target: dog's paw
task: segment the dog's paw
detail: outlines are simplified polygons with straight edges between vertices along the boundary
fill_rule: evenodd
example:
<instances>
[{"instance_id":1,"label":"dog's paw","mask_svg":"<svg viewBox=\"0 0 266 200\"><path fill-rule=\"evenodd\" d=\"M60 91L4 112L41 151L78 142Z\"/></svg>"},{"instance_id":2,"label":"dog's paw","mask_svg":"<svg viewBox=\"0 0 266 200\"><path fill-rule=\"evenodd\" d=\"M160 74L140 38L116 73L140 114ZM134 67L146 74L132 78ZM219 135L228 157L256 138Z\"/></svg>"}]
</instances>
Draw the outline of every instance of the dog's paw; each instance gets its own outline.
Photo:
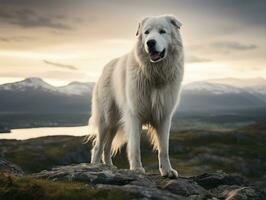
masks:
<instances>
[{"instance_id":1,"label":"dog's paw","mask_svg":"<svg viewBox=\"0 0 266 200\"><path fill-rule=\"evenodd\" d=\"M137 167L139 168L130 169L133 171L137 173L145 173L145 169L142 167Z\"/></svg>"},{"instance_id":2,"label":"dog's paw","mask_svg":"<svg viewBox=\"0 0 266 200\"><path fill-rule=\"evenodd\" d=\"M170 178L174 179L178 177L178 172L175 170L171 168L167 170L165 169L160 168L162 169L160 169L161 175L162 176L168 178Z\"/></svg>"}]
</instances>

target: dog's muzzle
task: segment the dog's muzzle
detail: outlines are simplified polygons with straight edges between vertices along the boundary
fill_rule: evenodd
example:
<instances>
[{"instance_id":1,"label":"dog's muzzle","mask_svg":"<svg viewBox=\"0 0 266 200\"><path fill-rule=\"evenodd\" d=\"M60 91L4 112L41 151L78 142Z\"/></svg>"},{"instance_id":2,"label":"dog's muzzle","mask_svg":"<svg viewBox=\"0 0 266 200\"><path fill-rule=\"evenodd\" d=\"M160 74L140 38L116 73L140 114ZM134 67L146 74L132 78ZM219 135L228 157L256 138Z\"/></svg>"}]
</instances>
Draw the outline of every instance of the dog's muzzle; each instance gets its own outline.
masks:
<instances>
[{"instance_id":1,"label":"dog's muzzle","mask_svg":"<svg viewBox=\"0 0 266 200\"><path fill-rule=\"evenodd\" d=\"M160 52L154 51L149 51L149 54L151 62L157 62L165 57L165 48L164 50Z\"/></svg>"},{"instance_id":2,"label":"dog's muzzle","mask_svg":"<svg viewBox=\"0 0 266 200\"><path fill-rule=\"evenodd\" d=\"M165 57L165 48L164 50L160 52L156 50L156 41L154 40L149 40L148 42L147 40L148 51L150 57L150 61L153 62L157 62L161 60Z\"/></svg>"}]
</instances>

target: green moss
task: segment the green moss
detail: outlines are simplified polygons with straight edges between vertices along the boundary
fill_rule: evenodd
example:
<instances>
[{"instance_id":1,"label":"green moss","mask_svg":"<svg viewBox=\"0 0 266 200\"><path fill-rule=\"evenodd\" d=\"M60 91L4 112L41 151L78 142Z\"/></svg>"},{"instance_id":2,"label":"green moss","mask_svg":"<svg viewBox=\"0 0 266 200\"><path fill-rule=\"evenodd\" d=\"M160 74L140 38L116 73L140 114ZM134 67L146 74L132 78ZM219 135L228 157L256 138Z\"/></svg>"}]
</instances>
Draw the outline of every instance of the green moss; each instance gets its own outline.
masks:
<instances>
[{"instance_id":1,"label":"green moss","mask_svg":"<svg viewBox=\"0 0 266 200\"><path fill-rule=\"evenodd\" d=\"M124 199L132 199L132 195L127 192L115 189L111 190L99 190L91 186L80 183L58 182L54 182L46 180L38 180L28 177L17 177L7 176L0 173L0 199L9 200L47 200L45 199L54 200L60 200L64 199L71 200L84 200L93 199L97 200L103 199L108 200L117 199L117 197Z\"/></svg>"}]
</instances>

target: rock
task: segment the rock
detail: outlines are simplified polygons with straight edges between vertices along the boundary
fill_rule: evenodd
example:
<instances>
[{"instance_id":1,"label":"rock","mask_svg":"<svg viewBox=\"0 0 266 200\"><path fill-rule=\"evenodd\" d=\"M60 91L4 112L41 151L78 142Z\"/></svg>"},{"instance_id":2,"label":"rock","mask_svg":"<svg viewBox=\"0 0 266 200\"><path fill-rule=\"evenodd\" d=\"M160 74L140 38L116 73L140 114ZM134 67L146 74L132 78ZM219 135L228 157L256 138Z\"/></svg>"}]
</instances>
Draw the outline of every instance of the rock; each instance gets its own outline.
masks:
<instances>
[{"instance_id":1,"label":"rock","mask_svg":"<svg viewBox=\"0 0 266 200\"><path fill-rule=\"evenodd\" d=\"M256 189L253 187L243 187L234 185L232 186L220 186L214 190L213 191L220 199L233 200L257 200L264 199L266 198L265 193L266 192L260 192Z\"/></svg>"},{"instance_id":2,"label":"rock","mask_svg":"<svg viewBox=\"0 0 266 200\"><path fill-rule=\"evenodd\" d=\"M22 176L24 174L23 170L18 166L16 164L12 163L9 161L5 159L1 158L0 159L0 172L2 173L13 174L11 175Z\"/></svg>"},{"instance_id":3,"label":"rock","mask_svg":"<svg viewBox=\"0 0 266 200\"><path fill-rule=\"evenodd\" d=\"M188 197L188 196L195 195L206 195L208 196L209 194L205 189L200 186L195 182L188 179L181 178L174 180L166 180L161 182L165 182L166 183L159 188L161 188L165 190L167 190L175 194L177 194Z\"/></svg>"},{"instance_id":4,"label":"rock","mask_svg":"<svg viewBox=\"0 0 266 200\"><path fill-rule=\"evenodd\" d=\"M218 173L208 173L200 175L196 177L194 177L194 182L195 180L198 184L207 189L210 189L218 187L220 185L240 185L240 186L249 184L248 183L247 180L246 180L242 177L238 175L229 175L225 173L221 172L216 172Z\"/></svg>"},{"instance_id":5,"label":"rock","mask_svg":"<svg viewBox=\"0 0 266 200\"><path fill-rule=\"evenodd\" d=\"M259 190L248 184L246 180L239 176L226 174L222 172L212 173L208 174L208 173L198 176L186 178L182 177L175 179L162 178L159 174L148 174L136 173L129 170L122 169L118 169L115 167L110 167L103 165L80 164L76 165L65 166L54 168L50 171L44 171L31 175L33 178L46 179L53 181L70 181L81 182L95 187L102 190L119 190L127 192L133 195L134 199L155 199L162 200L166 199L189 200L217 200L221 199L232 200L266 200L266 195L264 192Z\"/></svg>"}]
</instances>

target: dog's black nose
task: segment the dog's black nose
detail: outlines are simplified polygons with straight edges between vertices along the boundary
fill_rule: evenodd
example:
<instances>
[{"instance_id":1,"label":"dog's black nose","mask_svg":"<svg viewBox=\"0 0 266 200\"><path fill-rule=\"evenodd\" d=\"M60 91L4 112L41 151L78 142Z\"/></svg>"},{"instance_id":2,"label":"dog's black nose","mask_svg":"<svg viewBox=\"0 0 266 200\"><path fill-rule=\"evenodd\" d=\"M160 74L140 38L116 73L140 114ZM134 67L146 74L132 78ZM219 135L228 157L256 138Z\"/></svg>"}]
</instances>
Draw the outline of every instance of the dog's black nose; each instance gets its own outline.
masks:
<instances>
[{"instance_id":1,"label":"dog's black nose","mask_svg":"<svg viewBox=\"0 0 266 200\"><path fill-rule=\"evenodd\" d=\"M147 45L150 49L151 48L155 47L156 43L157 42L153 39L147 41Z\"/></svg>"}]
</instances>

